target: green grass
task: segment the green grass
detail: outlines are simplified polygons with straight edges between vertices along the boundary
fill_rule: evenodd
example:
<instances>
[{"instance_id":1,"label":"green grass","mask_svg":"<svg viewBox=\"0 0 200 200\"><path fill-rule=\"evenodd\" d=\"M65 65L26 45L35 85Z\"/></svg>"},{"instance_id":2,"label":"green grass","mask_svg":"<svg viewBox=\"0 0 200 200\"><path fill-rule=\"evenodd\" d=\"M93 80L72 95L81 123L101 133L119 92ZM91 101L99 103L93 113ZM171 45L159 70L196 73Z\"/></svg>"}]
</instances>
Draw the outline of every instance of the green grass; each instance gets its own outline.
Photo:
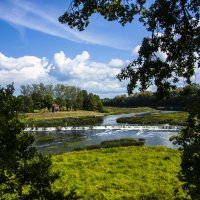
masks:
<instances>
[{"instance_id":1,"label":"green grass","mask_svg":"<svg viewBox=\"0 0 200 200\"><path fill-rule=\"evenodd\" d=\"M101 123L102 123L103 119L102 117L93 117L88 116L84 117L80 117L72 118L73 117L65 118L48 119L38 120L32 120L30 119L24 122L25 126L32 127L58 127L75 126L82 126L93 125L97 125Z\"/></svg>"},{"instance_id":2,"label":"green grass","mask_svg":"<svg viewBox=\"0 0 200 200\"><path fill-rule=\"evenodd\" d=\"M187 125L187 121L188 113L184 112L179 112L177 113L156 114L150 114L142 116L136 117L130 117L118 118L117 121L119 123L138 124L148 125L157 124L162 124L179 125L183 126Z\"/></svg>"},{"instance_id":3,"label":"green grass","mask_svg":"<svg viewBox=\"0 0 200 200\"><path fill-rule=\"evenodd\" d=\"M107 200L128 199L147 199L152 200L154 199L171 200L175 199L173 190L176 190L178 198L183 200L184 194L181 188L181 182L177 179L177 174L180 169L180 153L179 151L163 147L138 147L132 146L130 147L125 147L102 149L98 150L74 152L53 156L53 166L52 171L59 171L60 173L59 177L52 187L54 191L63 190L66 196L71 190L75 189L75 192L83 199L93 199L98 200L103 199Z\"/></svg>"},{"instance_id":4,"label":"green grass","mask_svg":"<svg viewBox=\"0 0 200 200\"><path fill-rule=\"evenodd\" d=\"M143 112L159 112L158 110L148 107L143 107L131 108L127 108L113 107L109 107L105 106L104 108L104 112L108 115L122 114L126 114L134 112L134 113Z\"/></svg>"},{"instance_id":5,"label":"green grass","mask_svg":"<svg viewBox=\"0 0 200 200\"><path fill-rule=\"evenodd\" d=\"M146 140L142 139L138 139L128 138L124 138L126 139L122 139L114 140L104 141L99 144L95 145L91 145L84 148L76 148L75 151L86 150L90 150L104 148L118 147L129 146L142 146L144 145L144 141Z\"/></svg>"},{"instance_id":6,"label":"green grass","mask_svg":"<svg viewBox=\"0 0 200 200\"><path fill-rule=\"evenodd\" d=\"M31 120L32 121L49 120L57 119L70 118L88 117L101 116L103 116L103 114L95 111L89 111L79 110L77 111L70 111L52 112L43 112L27 113L23 115L21 115L21 120L26 122L27 121Z\"/></svg>"}]
</instances>

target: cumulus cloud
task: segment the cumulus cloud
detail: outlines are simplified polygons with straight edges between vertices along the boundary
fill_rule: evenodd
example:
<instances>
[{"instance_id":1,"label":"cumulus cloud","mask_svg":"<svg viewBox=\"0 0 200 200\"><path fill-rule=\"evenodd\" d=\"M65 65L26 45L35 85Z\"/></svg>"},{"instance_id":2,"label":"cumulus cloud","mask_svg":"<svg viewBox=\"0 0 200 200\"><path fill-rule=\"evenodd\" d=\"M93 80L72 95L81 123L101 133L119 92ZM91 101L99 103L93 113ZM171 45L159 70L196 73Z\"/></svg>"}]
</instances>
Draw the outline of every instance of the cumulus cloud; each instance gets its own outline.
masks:
<instances>
[{"instance_id":1,"label":"cumulus cloud","mask_svg":"<svg viewBox=\"0 0 200 200\"><path fill-rule=\"evenodd\" d=\"M104 97L113 97L121 94L125 94L126 92L127 81L119 82L116 76L121 70L128 61L124 61L119 59L112 59L107 63L96 62L90 59L90 54L86 51L81 52L83 53L77 55L73 58L71 58L62 51L54 54L54 62L50 64L46 58L41 58L34 56L25 56L16 58L8 57L0 52L0 84L3 85L8 84L14 81L16 89L23 84L29 84L42 82L46 84L55 84L59 83L66 84L79 87L88 91L99 95L103 98ZM192 78L193 82L199 83L200 77L200 68L196 67L195 74ZM184 81L180 81L177 86L184 86ZM155 90L155 86L153 84L148 90Z\"/></svg>"},{"instance_id":2,"label":"cumulus cloud","mask_svg":"<svg viewBox=\"0 0 200 200\"><path fill-rule=\"evenodd\" d=\"M51 79L52 78L48 75L52 67L52 65L48 63L47 59L45 58L40 58L33 56L26 56L17 58L9 57L6 56L1 53L0 54L0 76L1 84L7 84L13 82L17 84L17 85L29 83L33 83L39 81L47 82L46 81Z\"/></svg>"},{"instance_id":3,"label":"cumulus cloud","mask_svg":"<svg viewBox=\"0 0 200 200\"><path fill-rule=\"evenodd\" d=\"M115 78L116 76L120 71L119 66L117 67L110 67L109 64L91 61L89 53L85 51L78 55L74 58L72 59L68 57L62 51L60 52L55 54L54 57L54 64L61 75L69 79L77 79L80 81L92 81L90 80L100 81L111 80Z\"/></svg>"},{"instance_id":4,"label":"cumulus cloud","mask_svg":"<svg viewBox=\"0 0 200 200\"><path fill-rule=\"evenodd\" d=\"M90 92L96 93L102 96L114 96L120 93L126 93L126 88L123 84L119 82L116 76L121 70L120 66L123 68L128 61L124 61L119 59L113 59L108 63L103 63L92 61L90 60L90 56L88 52L84 51L80 54L72 58L68 57L63 51L54 54L54 65L57 72L62 76L62 80L67 80L68 84L75 85L87 90Z\"/></svg>"},{"instance_id":5,"label":"cumulus cloud","mask_svg":"<svg viewBox=\"0 0 200 200\"><path fill-rule=\"evenodd\" d=\"M131 62L128 60L124 61L120 59L111 59L110 63L109 61L109 66L119 68L125 67Z\"/></svg>"},{"instance_id":6,"label":"cumulus cloud","mask_svg":"<svg viewBox=\"0 0 200 200\"><path fill-rule=\"evenodd\" d=\"M103 97L112 97L122 93L126 93L126 83L120 83L116 76L120 71L120 65L124 66L127 61L123 61L119 59L113 59L107 63L103 63L92 61L88 52L84 50L81 54L77 55L73 58L67 57L63 51L54 54L54 63L50 64L46 58L41 58L34 56L25 56L16 58L8 57L0 52L0 80L2 85L8 84L14 81L16 89L23 84L29 84L42 82L47 84L51 83L52 84L61 83L76 86L85 89L89 92L95 93Z\"/></svg>"}]
</instances>

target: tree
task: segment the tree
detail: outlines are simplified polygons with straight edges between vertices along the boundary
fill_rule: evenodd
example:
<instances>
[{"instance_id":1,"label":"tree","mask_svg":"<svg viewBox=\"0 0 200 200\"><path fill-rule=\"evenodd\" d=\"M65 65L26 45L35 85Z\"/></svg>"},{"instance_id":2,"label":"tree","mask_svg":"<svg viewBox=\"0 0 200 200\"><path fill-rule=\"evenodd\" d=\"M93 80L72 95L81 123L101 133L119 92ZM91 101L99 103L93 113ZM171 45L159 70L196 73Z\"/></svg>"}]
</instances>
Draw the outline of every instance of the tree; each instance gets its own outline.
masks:
<instances>
[{"instance_id":1,"label":"tree","mask_svg":"<svg viewBox=\"0 0 200 200\"><path fill-rule=\"evenodd\" d=\"M184 183L184 188L189 190L189 193L194 200L199 200L200 198L200 144L200 88L197 93L195 95L192 105L190 106L189 113L190 114L187 121L188 121L188 126L181 131L178 136L172 137L171 140L176 144L180 145L183 150L182 156L181 169L179 176L179 177Z\"/></svg>"},{"instance_id":2,"label":"tree","mask_svg":"<svg viewBox=\"0 0 200 200\"><path fill-rule=\"evenodd\" d=\"M18 98L20 101L20 105L21 105L20 107L20 111L24 113L33 112L34 112L34 104L32 99L31 96L27 96L19 95Z\"/></svg>"},{"instance_id":3,"label":"tree","mask_svg":"<svg viewBox=\"0 0 200 200\"><path fill-rule=\"evenodd\" d=\"M63 14L59 19L60 23L68 24L71 28L76 27L81 31L89 25L89 18L95 13L100 13L107 21L117 21L121 24L124 25L133 21L135 15L139 15L139 19L149 32L151 36L144 38L140 48L138 58L130 63L118 76L119 80L129 79L129 83L127 87L129 95L137 85L141 91L146 90L150 85L155 84L158 92L160 96L164 96L168 95L171 89L175 89L180 76L184 78L189 85L191 82L191 78L194 73L196 67L200 67L200 28L199 24L200 16L199 12L200 4L200 0L155 0L148 8L146 5L146 0L139 0L135 1L131 0L126 1L120 0L100 0L96 1L88 0L73 0L68 11ZM188 121L188 127L180 134L180 138L176 142L182 141L183 148L182 167L181 173L186 183L185 185L189 190L192 199L200 199L199 188L200 182L199 165L196 163L200 163L199 146L199 122L200 110L195 107L191 109ZM158 52L162 52L165 56L164 60L158 56ZM198 99L196 104L199 104L200 99ZM193 174L190 176L191 168Z\"/></svg>"},{"instance_id":4,"label":"tree","mask_svg":"<svg viewBox=\"0 0 200 200\"><path fill-rule=\"evenodd\" d=\"M56 197L60 197L60 199L66 199L62 194L62 192L54 193L51 190L51 183L54 182L58 175L59 174L51 174L50 170L51 164L51 160L50 156L46 156L38 153L36 149L32 146L34 139L33 135L27 132L23 132L24 126L18 119L18 113L20 106L20 99L14 96L13 95L14 89L13 85L8 85L7 88L0 87L0 196L2 200L13 199L19 199L23 200L28 199L59 199ZM75 197L74 192L73 195L71 196Z\"/></svg>"},{"instance_id":5,"label":"tree","mask_svg":"<svg viewBox=\"0 0 200 200\"><path fill-rule=\"evenodd\" d=\"M138 59L130 63L118 76L119 80L129 79L129 83L127 87L129 95L138 84L141 90L144 90L154 83L157 87L159 92L163 95L171 89L175 87L179 77L184 77L189 84L190 82L190 77L194 74L195 62L200 68L200 57L199 50L200 44L199 9L200 5L199 0L185 0L181 1L177 0L156 0L149 8L145 7L146 0L139 0L135 1L131 0L126 1L118 0L81 1L77 0L73 0L69 9L59 19L60 23L68 24L71 28L76 27L81 31L89 25L89 18L95 13L100 13L107 21L117 21L121 24L124 25L133 21L135 15L140 15L139 19L150 33L151 37L144 38L141 47L140 47ZM159 50L166 55L166 59L162 60L158 55Z\"/></svg>"}]
</instances>

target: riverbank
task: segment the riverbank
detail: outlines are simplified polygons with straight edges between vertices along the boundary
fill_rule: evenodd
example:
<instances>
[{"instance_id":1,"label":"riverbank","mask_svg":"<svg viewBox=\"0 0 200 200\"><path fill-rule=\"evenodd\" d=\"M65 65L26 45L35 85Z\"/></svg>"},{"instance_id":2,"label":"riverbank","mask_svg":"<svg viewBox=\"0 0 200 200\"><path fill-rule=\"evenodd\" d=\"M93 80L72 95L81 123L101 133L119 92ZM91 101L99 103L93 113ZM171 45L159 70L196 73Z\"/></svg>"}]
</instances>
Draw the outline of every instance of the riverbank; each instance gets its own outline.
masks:
<instances>
[{"instance_id":1,"label":"riverbank","mask_svg":"<svg viewBox=\"0 0 200 200\"><path fill-rule=\"evenodd\" d=\"M172 200L175 199L174 192L176 189L176 194L181 200L185 196L181 188L181 182L177 179L177 174L180 169L180 151L175 150L163 147L138 147L133 146L129 147L124 147L104 149L67 153L60 155L53 156L53 164L52 171L58 171L60 172L58 180L52 185L54 191L63 190L66 196L69 192L69 191L74 189L78 196L82 199L103 199L107 200L126 199L168 199Z\"/></svg>"},{"instance_id":2,"label":"riverbank","mask_svg":"<svg viewBox=\"0 0 200 200\"><path fill-rule=\"evenodd\" d=\"M129 113L150 112L158 112L157 110L150 108L146 107L136 108L124 108L108 107L104 107L104 113L102 113L95 111L83 111L85 110L58 112L45 112L27 113L23 115L21 115L21 120L25 125L27 127L56 127L77 126L85 126L89 125L93 126L102 123L103 119L103 116L119 114L125 113Z\"/></svg>"},{"instance_id":3,"label":"riverbank","mask_svg":"<svg viewBox=\"0 0 200 200\"><path fill-rule=\"evenodd\" d=\"M131 108L115 107L104 107L105 116L106 115L111 115L126 114L132 113L147 112L158 112L160 111L149 107L141 107Z\"/></svg>"},{"instance_id":4,"label":"riverbank","mask_svg":"<svg viewBox=\"0 0 200 200\"><path fill-rule=\"evenodd\" d=\"M117 123L138 124L143 125L148 125L165 124L182 126L186 126L187 124L188 113L186 112L176 112L174 113L166 113L148 114L141 116L126 117L122 117L117 119Z\"/></svg>"}]
</instances>

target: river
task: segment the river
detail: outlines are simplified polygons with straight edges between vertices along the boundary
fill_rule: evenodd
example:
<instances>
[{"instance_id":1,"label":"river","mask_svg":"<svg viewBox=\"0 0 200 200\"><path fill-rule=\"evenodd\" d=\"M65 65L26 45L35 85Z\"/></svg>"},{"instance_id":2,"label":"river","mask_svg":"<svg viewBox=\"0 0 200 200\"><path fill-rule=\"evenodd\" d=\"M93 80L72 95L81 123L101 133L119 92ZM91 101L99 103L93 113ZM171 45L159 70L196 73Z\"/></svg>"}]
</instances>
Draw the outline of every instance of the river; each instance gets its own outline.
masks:
<instances>
[{"instance_id":1,"label":"river","mask_svg":"<svg viewBox=\"0 0 200 200\"><path fill-rule=\"evenodd\" d=\"M147 113L145 112L142 113L138 113L124 114L117 115L105 116L103 122L100 126L88 127L75 127L77 128L72 127L64 128L58 131L52 128L46 129L39 129L40 131L34 132L35 138L34 146L42 153L53 154L59 154L65 152L73 151L75 148L88 146L89 145L98 144L103 141L116 139L127 138L141 138L145 139L145 146L154 146L159 145L166 146L172 148L178 148L174 145L168 139L173 135L175 135L181 130L177 127L173 127L165 125L155 126L143 126L127 125L123 125L117 124L116 119L120 117L125 117L137 115L142 115Z\"/></svg>"}]
</instances>

